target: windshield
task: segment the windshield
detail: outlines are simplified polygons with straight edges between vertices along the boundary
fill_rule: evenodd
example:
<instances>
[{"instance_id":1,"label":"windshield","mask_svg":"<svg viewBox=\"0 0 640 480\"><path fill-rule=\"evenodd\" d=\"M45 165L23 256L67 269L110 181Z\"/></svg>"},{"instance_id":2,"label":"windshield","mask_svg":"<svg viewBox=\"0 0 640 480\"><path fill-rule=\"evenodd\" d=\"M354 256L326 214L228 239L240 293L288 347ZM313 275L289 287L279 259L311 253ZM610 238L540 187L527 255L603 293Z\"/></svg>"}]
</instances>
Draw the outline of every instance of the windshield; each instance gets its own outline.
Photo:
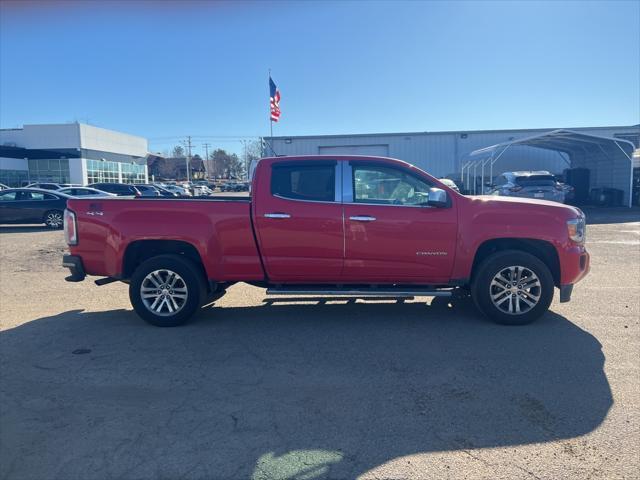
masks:
<instances>
[{"instance_id":1,"label":"windshield","mask_svg":"<svg viewBox=\"0 0 640 480\"><path fill-rule=\"evenodd\" d=\"M522 176L516 178L516 184L523 187L532 186L555 186L555 178L551 175L531 175L529 176Z\"/></svg>"}]
</instances>

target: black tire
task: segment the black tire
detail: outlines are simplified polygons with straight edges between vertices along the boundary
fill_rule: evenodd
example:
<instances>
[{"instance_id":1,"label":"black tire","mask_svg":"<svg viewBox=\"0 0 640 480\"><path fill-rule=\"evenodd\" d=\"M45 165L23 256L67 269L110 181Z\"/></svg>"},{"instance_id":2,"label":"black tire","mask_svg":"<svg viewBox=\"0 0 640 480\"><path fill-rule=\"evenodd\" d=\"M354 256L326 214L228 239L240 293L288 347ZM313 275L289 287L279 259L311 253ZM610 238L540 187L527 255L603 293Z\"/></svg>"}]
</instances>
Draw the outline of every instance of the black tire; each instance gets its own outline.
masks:
<instances>
[{"instance_id":1,"label":"black tire","mask_svg":"<svg viewBox=\"0 0 640 480\"><path fill-rule=\"evenodd\" d=\"M63 229L63 224L64 213L59 210L50 210L45 213L43 217L43 222L48 228L53 229Z\"/></svg>"},{"instance_id":2,"label":"black tire","mask_svg":"<svg viewBox=\"0 0 640 480\"><path fill-rule=\"evenodd\" d=\"M507 325L523 325L533 322L547 311L552 301L554 292L554 280L549 268L538 258L526 252L517 250L508 250L495 253L481 263L474 274L471 291L473 299L479 310L496 323ZM524 267L524 273L532 272L537 278L539 286L523 291L518 288L518 282L506 282L508 289L513 287L514 291L509 292L501 285L492 285L492 281L500 273L515 267ZM495 294L496 302L502 304L498 307L492 298ZM533 302L538 297L537 303L532 306L528 305ZM516 313L516 308L521 309L523 313ZM513 310L513 313L507 313L508 309ZM535 284L535 279L528 281ZM516 268L515 273L521 270ZM498 296L503 291L502 295Z\"/></svg>"},{"instance_id":3,"label":"black tire","mask_svg":"<svg viewBox=\"0 0 640 480\"><path fill-rule=\"evenodd\" d=\"M191 260L181 255L160 255L147 260L137 267L132 276L129 287L129 295L132 306L138 315L150 324L161 327L173 327L182 325L188 321L198 309L206 294L204 277L200 268ZM141 288L144 281L146 286L150 286L148 276L154 271L159 271L162 279L162 271L174 272L180 279L178 284L182 290L186 288L186 299L179 304L179 309L174 313L169 313L169 298L164 307L160 298L161 314L155 313L146 305L142 295ZM153 297L146 302L151 303L155 297Z\"/></svg>"}]
</instances>

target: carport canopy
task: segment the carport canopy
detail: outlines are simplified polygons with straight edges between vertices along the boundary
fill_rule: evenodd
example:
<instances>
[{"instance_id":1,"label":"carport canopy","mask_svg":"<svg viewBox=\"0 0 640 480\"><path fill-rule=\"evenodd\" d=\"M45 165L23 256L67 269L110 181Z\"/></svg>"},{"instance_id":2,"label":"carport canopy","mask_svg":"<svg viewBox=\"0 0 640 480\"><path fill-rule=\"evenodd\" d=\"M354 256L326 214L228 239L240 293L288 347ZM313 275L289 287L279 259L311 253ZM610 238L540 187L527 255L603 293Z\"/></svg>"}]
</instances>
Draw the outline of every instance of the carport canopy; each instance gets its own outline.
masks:
<instances>
[{"instance_id":1,"label":"carport canopy","mask_svg":"<svg viewBox=\"0 0 640 480\"><path fill-rule=\"evenodd\" d=\"M632 196L633 162L633 153L635 148L632 142L622 139L597 136L564 129L560 129L533 136L517 139L476 150L470 153L468 160L462 167L462 177L467 169L467 183L472 169L474 177L481 173L482 179L481 185L484 185L485 178L493 179L493 166L508 149L513 146L526 146L564 153L569 157L569 168L586 168L590 170L590 188L605 187L615 188L623 191L623 205L631 206Z\"/></svg>"}]
</instances>

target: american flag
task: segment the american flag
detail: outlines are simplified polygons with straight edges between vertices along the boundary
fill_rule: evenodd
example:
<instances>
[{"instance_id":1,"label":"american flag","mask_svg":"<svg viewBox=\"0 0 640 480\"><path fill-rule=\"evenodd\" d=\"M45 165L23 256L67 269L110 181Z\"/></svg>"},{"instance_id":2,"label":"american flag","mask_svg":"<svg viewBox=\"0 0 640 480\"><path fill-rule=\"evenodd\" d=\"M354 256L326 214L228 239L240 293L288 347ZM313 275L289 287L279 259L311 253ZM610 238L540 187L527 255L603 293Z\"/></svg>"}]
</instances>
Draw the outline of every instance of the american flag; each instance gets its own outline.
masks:
<instances>
[{"instance_id":1,"label":"american flag","mask_svg":"<svg viewBox=\"0 0 640 480\"><path fill-rule=\"evenodd\" d=\"M270 115L271 121L278 122L281 114L279 104L281 96L280 97L280 92L271 77L269 77L270 91Z\"/></svg>"}]
</instances>

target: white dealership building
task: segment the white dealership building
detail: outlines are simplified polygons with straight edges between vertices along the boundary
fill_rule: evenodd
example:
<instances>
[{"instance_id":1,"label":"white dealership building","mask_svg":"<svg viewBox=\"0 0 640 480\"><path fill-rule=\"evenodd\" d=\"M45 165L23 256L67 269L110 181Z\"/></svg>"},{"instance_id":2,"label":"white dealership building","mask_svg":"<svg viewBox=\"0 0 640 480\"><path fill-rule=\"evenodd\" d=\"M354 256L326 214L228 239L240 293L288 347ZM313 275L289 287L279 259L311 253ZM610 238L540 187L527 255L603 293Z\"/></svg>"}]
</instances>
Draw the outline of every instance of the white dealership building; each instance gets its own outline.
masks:
<instances>
[{"instance_id":1,"label":"white dealership building","mask_svg":"<svg viewBox=\"0 0 640 480\"><path fill-rule=\"evenodd\" d=\"M21 128L7 129L0 129L0 182L12 186L19 186L25 182L48 182L82 184L99 182L144 183L148 177L146 161L148 145L146 138L79 123L47 124L25 125Z\"/></svg>"}]
</instances>

